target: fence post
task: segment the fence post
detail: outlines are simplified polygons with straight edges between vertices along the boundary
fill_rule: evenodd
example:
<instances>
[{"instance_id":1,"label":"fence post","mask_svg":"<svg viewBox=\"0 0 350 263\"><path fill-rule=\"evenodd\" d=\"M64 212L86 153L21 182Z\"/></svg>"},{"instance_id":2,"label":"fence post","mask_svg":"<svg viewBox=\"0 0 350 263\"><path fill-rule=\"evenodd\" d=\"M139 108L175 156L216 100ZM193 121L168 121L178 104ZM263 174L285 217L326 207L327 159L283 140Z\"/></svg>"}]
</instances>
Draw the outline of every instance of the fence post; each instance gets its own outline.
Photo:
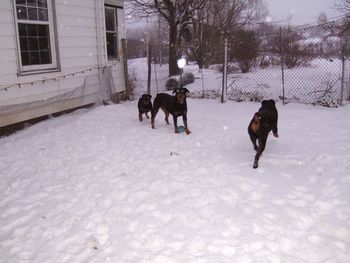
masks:
<instances>
[{"instance_id":1,"label":"fence post","mask_svg":"<svg viewBox=\"0 0 350 263\"><path fill-rule=\"evenodd\" d=\"M283 106L285 103L285 87L284 70L284 57L283 42L282 33L282 29L280 26L280 47L281 63L282 79L282 96Z\"/></svg>"},{"instance_id":2,"label":"fence post","mask_svg":"<svg viewBox=\"0 0 350 263\"><path fill-rule=\"evenodd\" d=\"M341 91L339 104L342 106L343 104L344 94L345 78L345 43L343 43L342 52L342 68L341 85Z\"/></svg>"},{"instance_id":3,"label":"fence post","mask_svg":"<svg viewBox=\"0 0 350 263\"><path fill-rule=\"evenodd\" d=\"M223 73L222 90L221 99L221 103L222 103L226 102L227 96L227 52L228 54L227 45L227 39L225 39L224 44L224 56Z\"/></svg>"},{"instance_id":4,"label":"fence post","mask_svg":"<svg viewBox=\"0 0 350 263\"><path fill-rule=\"evenodd\" d=\"M125 93L126 99L131 99L131 94L132 92L131 87L128 76L128 72L127 57L127 46L126 39L122 39L121 41L122 47L122 56L124 73L125 89Z\"/></svg>"},{"instance_id":5,"label":"fence post","mask_svg":"<svg viewBox=\"0 0 350 263\"><path fill-rule=\"evenodd\" d=\"M152 55L152 51L151 46L148 42L148 48L147 46L148 54L147 60L148 64L148 70L147 87L147 94L151 94L151 75L152 67L151 69Z\"/></svg>"}]
</instances>

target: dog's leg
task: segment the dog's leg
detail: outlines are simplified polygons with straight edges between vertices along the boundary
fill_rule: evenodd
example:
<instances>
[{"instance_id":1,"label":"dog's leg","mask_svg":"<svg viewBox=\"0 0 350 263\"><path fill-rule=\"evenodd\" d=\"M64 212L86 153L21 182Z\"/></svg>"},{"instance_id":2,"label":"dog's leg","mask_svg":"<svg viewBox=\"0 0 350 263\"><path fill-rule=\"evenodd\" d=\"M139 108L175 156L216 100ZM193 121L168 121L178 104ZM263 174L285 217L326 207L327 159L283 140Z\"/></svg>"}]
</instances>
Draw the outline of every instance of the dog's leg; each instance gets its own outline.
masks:
<instances>
[{"instance_id":1,"label":"dog's leg","mask_svg":"<svg viewBox=\"0 0 350 263\"><path fill-rule=\"evenodd\" d=\"M142 114L143 113L139 112L139 120L140 122L144 119L142 119Z\"/></svg>"},{"instance_id":2,"label":"dog's leg","mask_svg":"<svg viewBox=\"0 0 350 263\"><path fill-rule=\"evenodd\" d=\"M173 119L174 125L175 133L179 133L177 123L177 118L179 118L175 115L173 115Z\"/></svg>"},{"instance_id":3,"label":"dog's leg","mask_svg":"<svg viewBox=\"0 0 350 263\"><path fill-rule=\"evenodd\" d=\"M160 98L156 97L153 104L153 109L151 111L151 125L152 129L155 129L155 124L154 126L155 119L160 107L159 99Z\"/></svg>"},{"instance_id":4,"label":"dog's leg","mask_svg":"<svg viewBox=\"0 0 350 263\"><path fill-rule=\"evenodd\" d=\"M165 111L165 120L167 124L171 124L169 122L169 112Z\"/></svg>"},{"instance_id":5,"label":"dog's leg","mask_svg":"<svg viewBox=\"0 0 350 263\"><path fill-rule=\"evenodd\" d=\"M259 150L258 149L257 142L256 144L257 138L255 135L251 134L249 134L251 141L253 145L255 151Z\"/></svg>"},{"instance_id":6,"label":"dog's leg","mask_svg":"<svg viewBox=\"0 0 350 263\"><path fill-rule=\"evenodd\" d=\"M156 114L157 116L158 110L159 109L155 109L151 111L151 125L152 129L155 129L155 125L154 125Z\"/></svg>"},{"instance_id":7,"label":"dog's leg","mask_svg":"<svg viewBox=\"0 0 350 263\"><path fill-rule=\"evenodd\" d=\"M148 113L146 111L145 114L147 118L148 120L149 118Z\"/></svg>"},{"instance_id":8,"label":"dog's leg","mask_svg":"<svg viewBox=\"0 0 350 263\"><path fill-rule=\"evenodd\" d=\"M272 132L273 132L274 137L278 138L279 137L278 132L277 123L277 119L273 124Z\"/></svg>"},{"instance_id":9,"label":"dog's leg","mask_svg":"<svg viewBox=\"0 0 350 263\"><path fill-rule=\"evenodd\" d=\"M261 138L258 139L259 143L259 144L256 155L255 156L253 168L257 168L258 166L258 162L261 155L265 148L267 139L267 135L266 137L264 136L265 137Z\"/></svg>"},{"instance_id":10,"label":"dog's leg","mask_svg":"<svg viewBox=\"0 0 350 263\"><path fill-rule=\"evenodd\" d=\"M165 120L168 125L169 123L169 119L168 121L169 115L169 113L165 108L161 107L161 108L165 115Z\"/></svg>"},{"instance_id":11,"label":"dog's leg","mask_svg":"<svg viewBox=\"0 0 350 263\"><path fill-rule=\"evenodd\" d=\"M188 135L192 132L188 129L187 120L187 113L185 112L183 116L183 121L185 128L186 134Z\"/></svg>"}]
</instances>

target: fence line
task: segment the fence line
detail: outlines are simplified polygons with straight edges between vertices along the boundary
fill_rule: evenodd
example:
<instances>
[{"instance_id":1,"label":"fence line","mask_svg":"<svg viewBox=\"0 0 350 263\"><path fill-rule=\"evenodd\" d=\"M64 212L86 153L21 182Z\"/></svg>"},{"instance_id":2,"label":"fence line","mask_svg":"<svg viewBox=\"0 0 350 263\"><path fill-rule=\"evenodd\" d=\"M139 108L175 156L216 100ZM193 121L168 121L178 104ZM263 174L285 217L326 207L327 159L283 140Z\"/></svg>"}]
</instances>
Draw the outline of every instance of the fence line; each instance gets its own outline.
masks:
<instances>
[{"instance_id":1,"label":"fence line","mask_svg":"<svg viewBox=\"0 0 350 263\"><path fill-rule=\"evenodd\" d=\"M236 36L222 41L221 49L216 52L217 58L215 62L201 69L196 62L190 59L185 67L182 77L184 84L190 91L190 96L198 98L220 98L224 101L223 93L229 100L242 101L260 101L266 98L271 98L285 102L295 102L333 107L343 104L344 100L348 100L350 93L349 80L350 76L348 47L349 37L343 38L326 38L315 26L315 30L296 31L289 29L280 29L278 33L270 33L260 38L260 47L249 61L241 55L251 51L244 51L246 38ZM160 92L164 92L176 86L180 80L180 76L168 77L168 65L165 61L166 55L160 50L148 59L144 57L128 59L129 78L133 84L133 93L135 97L143 93L149 93L153 95ZM190 51L187 57L191 58ZM227 48L225 53L225 43Z\"/></svg>"}]
</instances>

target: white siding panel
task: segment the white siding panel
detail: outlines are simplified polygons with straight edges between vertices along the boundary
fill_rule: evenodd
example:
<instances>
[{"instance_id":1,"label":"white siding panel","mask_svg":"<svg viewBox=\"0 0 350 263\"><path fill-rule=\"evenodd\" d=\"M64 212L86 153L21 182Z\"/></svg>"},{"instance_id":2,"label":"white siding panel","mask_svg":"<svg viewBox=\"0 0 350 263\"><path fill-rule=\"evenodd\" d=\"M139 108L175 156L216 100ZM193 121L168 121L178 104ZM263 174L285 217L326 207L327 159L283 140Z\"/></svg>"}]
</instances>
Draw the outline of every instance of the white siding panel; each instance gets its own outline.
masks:
<instances>
[{"instance_id":1,"label":"white siding panel","mask_svg":"<svg viewBox=\"0 0 350 263\"><path fill-rule=\"evenodd\" d=\"M61 15L59 18L58 23L60 27L63 26L67 27L68 26L73 27L94 28L96 28L96 21L94 17L89 18L87 17L81 17L78 12L77 14L70 16L65 15Z\"/></svg>"},{"instance_id":2,"label":"white siding panel","mask_svg":"<svg viewBox=\"0 0 350 263\"><path fill-rule=\"evenodd\" d=\"M1 56L0 59L0 69L1 69L2 65L7 68L9 63L13 63L16 64L17 62L16 57L14 55L16 51L13 49L4 49L0 51ZM6 71L2 70L0 70L0 72L3 73Z\"/></svg>"},{"instance_id":3,"label":"white siding panel","mask_svg":"<svg viewBox=\"0 0 350 263\"><path fill-rule=\"evenodd\" d=\"M13 1L7 1L9 0L3 1L5 0L0 0L0 9L3 10L11 10L12 2Z\"/></svg>"},{"instance_id":4,"label":"white siding panel","mask_svg":"<svg viewBox=\"0 0 350 263\"><path fill-rule=\"evenodd\" d=\"M93 57L96 61L97 64L97 59L96 48L86 47L66 47L68 48L64 48L64 49L61 53L61 58L63 59L87 57Z\"/></svg>"},{"instance_id":5,"label":"white siding panel","mask_svg":"<svg viewBox=\"0 0 350 263\"><path fill-rule=\"evenodd\" d=\"M112 75L114 80L115 88L115 92L120 92L125 91L125 85L123 69L123 65L121 64L116 64L112 69Z\"/></svg>"},{"instance_id":6,"label":"white siding panel","mask_svg":"<svg viewBox=\"0 0 350 263\"><path fill-rule=\"evenodd\" d=\"M96 36L81 36L77 37L62 37L60 40L60 46L61 48L74 47L94 47L96 46L97 38Z\"/></svg>"},{"instance_id":7,"label":"white siding panel","mask_svg":"<svg viewBox=\"0 0 350 263\"><path fill-rule=\"evenodd\" d=\"M126 38L125 26L124 19L124 13L123 9L118 9L118 25L120 25L119 28L119 38L121 39Z\"/></svg>"},{"instance_id":8,"label":"white siding panel","mask_svg":"<svg viewBox=\"0 0 350 263\"><path fill-rule=\"evenodd\" d=\"M5 49L7 50L3 53L6 55L9 50L9 49L14 50L15 50L16 40L14 35L12 36L4 36L0 35L0 49ZM17 55L14 53L15 54L10 54L13 56Z\"/></svg>"},{"instance_id":9,"label":"white siding panel","mask_svg":"<svg viewBox=\"0 0 350 263\"><path fill-rule=\"evenodd\" d=\"M17 63L14 61L10 61L8 62L1 62L0 66L1 74L2 75L10 74L14 74L14 72L17 72ZM1 76L0 85L3 83L3 79Z\"/></svg>"},{"instance_id":10,"label":"white siding panel","mask_svg":"<svg viewBox=\"0 0 350 263\"><path fill-rule=\"evenodd\" d=\"M89 28L82 26L81 27L75 26L66 26L62 24L58 27L58 30L59 38L70 37L74 36L77 37L84 37L95 36L96 34L96 28Z\"/></svg>"},{"instance_id":11,"label":"white siding panel","mask_svg":"<svg viewBox=\"0 0 350 263\"><path fill-rule=\"evenodd\" d=\"M16 45L15 34L14 21L12 9L12 1L5 0L0 0L0 62L0 85L4 85L10 83L17 83L17 64ZM6 96L6 93L1 92L0 97Z\"/></svg>"},{"instance_id":12,"label":"white siding panel","mask_svg":"<svg viewBox=\"0 0 350 263\"><path fill-rule=\"evenodd\" d=\"M3 36L13 36L14 34L14 30L13 25L12 23L8 23L4 22L6 23L0 23L0 35Z\"/></svg>"},{"instance_id":13,"label":"white siding panel","mask_svg":"<svg viewBox=\"0 0 350 263\"><path fill-rule=\"evenodd\" d=\"M64 59L62 59L62 68L71 68L76 67L87 68L87 67L89 68L97 65L97 58L95 57L83 56L79 56L81 57L68 57Z\"/></svg>"},{"instance_id":14,"label":"white siding panel","mask_svg":"<svg viewBox=\"0 0 350 263\"><path fill-rule=\"evenodd\" d=\"M0 23L11 23L9 22L13 21L12 11L10 10L0 9Z\"/></svg>"},{"instance_id":15,"label":"white siding panel","mask_svg":"<svg viewBox=\"0 0 350 263\"><path fill-rule=\"evenodd\" d=\"M59 16L63 15L68 16L76 16L78 13L80 17L94 18L95 16L95 11L94 7L84 6L64 5L55 5L57 6L56 10L56 14Z\"/></svg>"},{"instance_id":16,"label":"white siding panel","mask_svg":"<svg viewBox=\"0 0 350 263\"><path fill-rule=\"evenodd\" d=\"M60 8L63 6L67 6L68 8L75 7L86 8L90 8L94 9L95 7L95 0L56 0L56 8Z\"/></svg>"}]
</instances>

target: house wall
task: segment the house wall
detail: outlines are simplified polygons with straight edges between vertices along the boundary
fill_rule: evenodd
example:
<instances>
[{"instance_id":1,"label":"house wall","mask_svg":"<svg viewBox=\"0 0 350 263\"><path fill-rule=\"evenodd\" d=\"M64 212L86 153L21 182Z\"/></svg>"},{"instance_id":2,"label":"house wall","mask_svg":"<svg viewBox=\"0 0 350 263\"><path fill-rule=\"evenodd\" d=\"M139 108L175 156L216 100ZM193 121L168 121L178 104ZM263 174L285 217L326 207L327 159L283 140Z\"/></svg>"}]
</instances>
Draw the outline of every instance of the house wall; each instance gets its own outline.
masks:
<instances>
[{"instance_id":1,"label":"house wall","mask_svg":"<svg viewBox=\"0 0 350 263\"><path fill-rule=\"evenodd\" d=\"M19 76L18 71L16 34L13 5L13 0L1 0L0 5L0 127L28 119L45 115L99 101L104 95L104 82L100 79L104 76L102 68L108 66L112 74L114 86L110 87L112 93L125 91L123 68L123 61L107 61L105 33L104 10L104 0L76 0L72 1L60 0L55 0L54 3L57 46L59 66L59 70L55 72ZM118 12L119 26L119 39L125 38L123 8ZM49 104L44 102L51 101L53 97L59 100ZM122 1L113 1L122 7ZM79 92L70 92L75 89ZM68 92L70 96L64 95Z\"/></svg>"}]
</instances>

